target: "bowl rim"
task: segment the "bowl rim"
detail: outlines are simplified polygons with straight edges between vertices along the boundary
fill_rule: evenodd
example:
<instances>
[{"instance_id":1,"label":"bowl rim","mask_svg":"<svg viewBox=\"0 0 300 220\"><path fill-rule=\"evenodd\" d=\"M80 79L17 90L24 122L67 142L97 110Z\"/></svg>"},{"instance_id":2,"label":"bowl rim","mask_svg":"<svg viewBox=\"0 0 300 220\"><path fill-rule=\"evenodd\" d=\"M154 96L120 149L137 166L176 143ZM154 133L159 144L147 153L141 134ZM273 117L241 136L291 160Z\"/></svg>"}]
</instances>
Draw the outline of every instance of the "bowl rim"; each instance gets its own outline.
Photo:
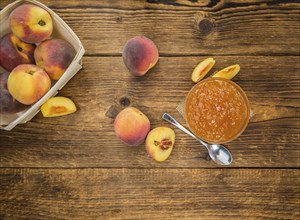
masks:
<instances>
[{"instance_id":1,"label":"bowl rim","mask_svg":"<svg viewBox=\"0 0 300 220\"><path fill-rule=\"evenodd\" d=\"M215 144L222 144L230 142L239 137L245 130L249 122L250 118L250 106L248 98L244 90L236 83L231 80L219 77L211 77L204 80L202 80L192 87L189 91L185 99L184 106L184 114L185 120L189 128L192 132L194 134L201 139L208 143ZM204 83L208 82L211 81L222 81L231 84L241 95L243 99L246 106L246 117L244 122L243 125L238 132L231 137L223 141L216 141L207 139L200 136L193 130L189 123L186 110L188 101L190 97L197 88Z\"/></svg>"}]
</instances>

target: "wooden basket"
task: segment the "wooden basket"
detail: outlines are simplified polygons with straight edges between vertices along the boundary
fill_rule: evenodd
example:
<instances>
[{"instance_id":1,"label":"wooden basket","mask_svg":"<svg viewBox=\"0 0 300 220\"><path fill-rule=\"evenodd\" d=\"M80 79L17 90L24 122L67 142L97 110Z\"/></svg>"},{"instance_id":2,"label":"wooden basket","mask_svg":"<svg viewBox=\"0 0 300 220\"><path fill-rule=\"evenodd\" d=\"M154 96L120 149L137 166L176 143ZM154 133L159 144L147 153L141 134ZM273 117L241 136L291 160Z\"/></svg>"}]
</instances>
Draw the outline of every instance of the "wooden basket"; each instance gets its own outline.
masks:
<instances>
[{"instance_id":1,"label":"wooden basket","mask_svg":"<svg viewBox=\"0 0 300 220\"><path fill-rule=\"evenodd\" d=\"M76 55L72 62L68 68L59 80L54 83L49 91L38 101L27 109L21 112L14 114L0 114L0 129L7 130L11 130L17 125L21 123L25 123L33 118L39 111L41 105L51 97L55 96L65 85L82 67L81 60L85 51L81 42L74 32L72 30L59 16L46 6L39 2L34 0L18 0L8 5L2 10L0 12L0 37L1 37L10 32L9 25L9 16L12 11L16 8L22 4L27 3L33 4L38 6L48 11L52 18L54 27L51 37L63 39L70 43L76 51ZM0 68L0 73L4 72L4 70Z\"/></svg>"}]
</instances>

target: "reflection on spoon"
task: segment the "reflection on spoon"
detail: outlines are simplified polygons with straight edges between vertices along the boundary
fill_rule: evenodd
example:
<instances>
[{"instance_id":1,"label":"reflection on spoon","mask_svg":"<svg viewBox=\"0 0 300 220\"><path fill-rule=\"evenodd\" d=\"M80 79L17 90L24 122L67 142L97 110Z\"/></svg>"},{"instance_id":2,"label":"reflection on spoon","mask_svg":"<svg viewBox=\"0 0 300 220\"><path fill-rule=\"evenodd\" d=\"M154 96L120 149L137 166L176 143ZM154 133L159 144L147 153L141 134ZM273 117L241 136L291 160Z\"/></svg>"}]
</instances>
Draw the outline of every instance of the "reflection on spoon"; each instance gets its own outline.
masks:
<instances>
[{"instance_id":1,"label":"reflection on spoon","mask_svg":"<svg viewBox=\"0 0 300 220\"><path fill-rule=\"evenodd\" d=\"M162 117L165 120L169 122L178 128L191 136L202 144L206 147L212 160L218 164L221 165L229 165L232 163L233 159L233 158L230 152L225 146L218 144L209 144L205 142L197 137L192 133L175 120L174 118L167 113L164 113Z\"/></svg>"}]
</instances>

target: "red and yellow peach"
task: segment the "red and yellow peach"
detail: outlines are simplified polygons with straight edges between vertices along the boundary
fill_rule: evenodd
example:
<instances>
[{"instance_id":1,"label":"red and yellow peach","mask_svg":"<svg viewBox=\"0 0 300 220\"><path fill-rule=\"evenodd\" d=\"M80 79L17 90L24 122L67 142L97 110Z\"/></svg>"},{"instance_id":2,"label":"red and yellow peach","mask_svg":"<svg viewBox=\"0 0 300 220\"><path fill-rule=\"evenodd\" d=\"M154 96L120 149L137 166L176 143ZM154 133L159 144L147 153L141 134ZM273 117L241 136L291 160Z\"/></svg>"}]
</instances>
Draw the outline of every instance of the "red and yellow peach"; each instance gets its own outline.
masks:
<instances>
[{"instance_id":1,"label":"red and yellow peach","mask_svg":"<svg viewBox=\"0 0 300 220\"><path fill-rule=\"evenodd\" d=\"M22 5L13 10L9 17L10 21L10 27L13 33L20 39L25 42L30 43L39 43L47 39L51 36L53 29L53 22L51 17L49 13L44 9L38 6L30 4L22 4Z\"/></svg>"},{"instance_id":2,"label":"red and yellow peach","mask_svg":"<svg viewBox=\"0 0 300 220\"><path fill-rule=\"evenodd\" d=\"M43 42L37 47L34 53L34 57L37 65L44 69L48 74L52 80L56 80L60 79L60 78L69 66L73 60L76 54L76 52L71 45L67 42L61 39L51 39Z\"/></svg>"},{"instance_id":3,"label":"red and yellow peach","mask_svg":"<svg viewBox=\"0 0 300 220\"><path fill-rule=\"evenodd\" d=\"M114 129L117 137L121 140L126 144L132 146L136 146L141 144L144 143L146 137L150 129L150 122L147 116L139 110L137 108L131 107L127 107L119 113L115 119L114 125Z\"/></svg>"},{"instance_id":4,"label":"red and yellow peach","mask_svg":"<svg viewBox=\"0 0 300 220\"><path fill-rule=\"evenodd\" d=\"M26 43L18 39L13 33L9 33L2 37L0 41L0 64L4 69L8 71L12 71L15 67L21 64L33 64L35 63L34 56L34 51L36 47L34 44L32 44Z\"/></svg>"},{"instance_id":5,"label":"red and yellow peach","mask_svg":"<svg viewBox=\"0 0 300 220\"><path fill-rule=\"evenodd\" d=\"M9 72L5 72L0 74L0 114L10 114L19 112L26 109L29 106L25 105L24 105L13 98L9 92L7 86L7 81L10 73Z\"/></svg>"},{"instance_id":6,"label":"red and yellow peach","mask_svg":"<svg viewBox=\"0 0 300 220\"><path fill-rule=\"evenodd\" d=\"M154 67L158 60L159 56L158 50L156 46L152 40L143 36L138 36L128 40L123 50L123 60L126 66L131 73L136 76L140 76L145 75L147 71L153 67Z\"/></svg>"},{"instance_id":7,"label":"red and yellow peach","mask_svg":"<svg viewBox=\"0 0 300 220\"><path fill-rule=\"evenodd\" d=\"M47 93L51 86L51 81L49 77L45 71L39 67L35 65L29 64L23 64L16 67L9 75L7 83L8 89L11 95L18 101L23 104L28 105L34 104L38 100Z\"/></svg>"}]
</instances>

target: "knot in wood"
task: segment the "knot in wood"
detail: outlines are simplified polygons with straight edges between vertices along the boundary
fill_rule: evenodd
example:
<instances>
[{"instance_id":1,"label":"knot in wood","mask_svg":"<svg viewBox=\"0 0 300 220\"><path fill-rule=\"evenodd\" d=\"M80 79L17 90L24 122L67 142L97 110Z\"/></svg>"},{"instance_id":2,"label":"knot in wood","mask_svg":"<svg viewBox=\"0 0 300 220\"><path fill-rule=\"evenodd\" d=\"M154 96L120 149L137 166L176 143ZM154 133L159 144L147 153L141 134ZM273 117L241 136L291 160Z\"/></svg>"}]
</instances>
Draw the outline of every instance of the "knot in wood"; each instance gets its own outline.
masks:
<instances>
[{"instance_id":1,"label":"knot in wood","mask_svg":"<svg viewBox=\"0 0 300 220\"><path fill-rule=\"evenodd\" d=\"M120 105L124 107L128 107L131 103L130 99L128 97L124 96L125 97L121 97L119 100Z\"/></svg>"},{"instance_id":2,"label":"knot in wood","mask_svg":"<svg viewBox=\"0 0 300 220\"><path fill-rule=\"evenodd\" d=\"M117 24L118 23L122 23L122 17L121 16L117 16L116 19Z\"/></svg>"},{"instance_id":3,"label":"knot in wood","mask_svg":"<svg viewBox=\"0 0 300 220\"><path fill-rule=\"evenodd\" d=\"M218 179L223 180L224 179L224 175L222 174L218 174L217 177Z\"/></svg>"},{"instance_id":4,"label":"knot in wood","mask_svg":"<svg viewBox=\"0 0 300 220\"><path fill-rule=\"evenodd\" d=\"M205 36L209 34L213 31L214 27L214 25L211 20L210 20L206 18L202 20L199 23L199 32L203 35Z\"/></svg>"},{"instance_id":5,"label":"knot in wood","mask_svg":"<svg viewBox=\"0 0 300 220\"><path fill-rule=\"evenodd\" d=\"M202 36L206 36L213 32L215 27L215 23L214 19L207 14L205 13L199 13L195 15L195 20L196 28Z\"/></svg>"}]
</instances>

